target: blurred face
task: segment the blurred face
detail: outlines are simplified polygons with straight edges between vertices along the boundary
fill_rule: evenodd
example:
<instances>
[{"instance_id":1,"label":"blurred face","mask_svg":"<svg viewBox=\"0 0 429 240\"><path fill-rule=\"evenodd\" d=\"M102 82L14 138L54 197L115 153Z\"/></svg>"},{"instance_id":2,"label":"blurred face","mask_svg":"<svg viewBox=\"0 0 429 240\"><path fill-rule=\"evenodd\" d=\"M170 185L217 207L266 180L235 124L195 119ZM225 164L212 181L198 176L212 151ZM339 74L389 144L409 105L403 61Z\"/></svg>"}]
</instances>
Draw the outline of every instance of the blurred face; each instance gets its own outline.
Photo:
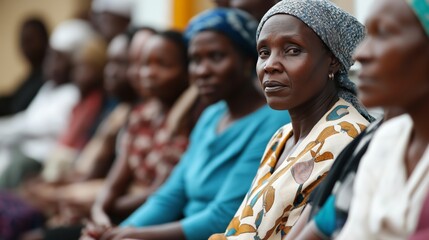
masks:
<instances>
[{"instance_id":1,"label":"blurred face","mask_svg":"<svg viewBox=\"0 0 429 240\"><path fill-rule=\"evenodd\" d=\"M187 71L186 66L182 63L183 58L181 53L182 51L177 44L172 41L160 36L153 36L143 48L143 52L141 62L139 74L140 78L140 83L139 92L148 93L151 97L155 97L170 103L175 100L186 87L187 85Z\"/></svg>"},{"instance_id":2,"label":"blurred face","mask_svg":"<svg viewBox=\"0 0 429 240\"><path fill-rule=\"evenodd\" d=\"M140 88L140 83L139 70L141 62L141 57L143 53L143 47L153 34L152 32L144 30L137 32L132 39L129 50L129 67L127 71L127 75L129 80L130 80L133 87L136 90Z\"/></svg>"},{"instance_id":3,"label":"blurred face","mask_svg":"<svg viewBox=\"0 0 429 240\"><path fill-rule=\"evenodd\" d=\"M101 72L98 66L96 66L92 63L91 62L84 59L80 59L78 60L77 60L74 66L72 75L73 79L73 81L77 86L82 94L83 95L87 94L88 93L92 90L101 85L102 78L101 76Z\"/></svg>"},{"instance_id":4,"label":"blurred face","mask_svg":"<svg viewBox=\"0 0 429 240\"><path fill-rule=\"evenodd\" d=\"M101 33L101 35L105 38L107 42L109 42L116 36L124 32L128 26L129 22L129 18L127 18L108 12L103 12L96 15L96 22L97 28Z\"/></svg>"},{"instance_id":5,"label":"blurred face","mask_svg":"<svg viewBox=\"0 0 429 240\"><path fill-rule=\"evenodd\" d=\"M44 75L45 73L47 79L55 82L59 84L70 82L70 74L72 67L71 61L69 56L66 54L49 48L47 56L44 63Z\"/></svg>"},{"instance_id":6,"label":"blurred face","mask_svg":"<svg viewBox=\"0 0 429 240\"><path fill-rule=\"evenodd\" d=\"M332 58L330 53L316 34L300 20L292 16L284 14L279 14L271 17L265 24L260 34L257 44L258 57L257 66L257 73L265 94L268 104L274 109L291 109L303 106L306 102L319 97L324 94L329 85L335 84L327 78L330 72L335 72L339 69L331 69Z\"/></svg>"},{"instance_id":7,"label":"blurred face","mask_svg":"<svg viewBox=\"0 0 429 240\"><path fill-rule=\"evenodd\" d=\"M117 96L121 90L123 85L128 85L127 73L128 65L128 39L124 36L120 36L114 39L113 39L109 46L107 54L108 56L108 61L106 66L104 69L104 87L106 91L110 94Z\"/></svg>"},{"instance_id":8,"label":"blurred face","mask_svg":"<svg viewBox=\"0 0 429 240\"><path fill-rule=\"evenodd\" d=\"M239 87L243 87L251 82L242 75L247 71L244 62L243 58L229 39L223 34L212 31L203 31L192 38L188 51L190 58L189 71L191 80L198 88L202 100L209 104L214 103L220 100L227 100L232 97Z\"/></svg>"},{"instance_id":9,"label":"blurred face","mask_svg":"<svg viewBox=\"0 0 429 240\"><path fill-rule=\"evenodd\" d=\"M278 2L280 1L277 0L229 0L230 7L237 8L247 12L252 15L255 19L260 20L267 11Z\"/></svg>"},{"instance_id":10,"label":"blurred face","mask_svg":"<svg viewBox=\"0 0 429 240\"><path fill-rule=\"evenodd\" d=\"M34 25L26 24L22 30L20 36L20 44L22 52L27 59L32 63L37 64L41 64L45 55L48 44L48 39L43 34L39 28Z\"/></svg>"},{"instance_id":11,"label":"blurred face","mask_svg":"<svg viewBox=\"0 0 429 240\"><path fill-rule=\"evenodd\" d=\"M425 98L429 97L429 39L412 11L403 0L381 0L376 2L372 12L366 22L367 32L367 36L356 50L354 58L361 63L362 67L358 82L359 96L363 104L368 107L381 106L387 107L391 106L395 106L407 109Z\"/></svg>"}]
</instances>

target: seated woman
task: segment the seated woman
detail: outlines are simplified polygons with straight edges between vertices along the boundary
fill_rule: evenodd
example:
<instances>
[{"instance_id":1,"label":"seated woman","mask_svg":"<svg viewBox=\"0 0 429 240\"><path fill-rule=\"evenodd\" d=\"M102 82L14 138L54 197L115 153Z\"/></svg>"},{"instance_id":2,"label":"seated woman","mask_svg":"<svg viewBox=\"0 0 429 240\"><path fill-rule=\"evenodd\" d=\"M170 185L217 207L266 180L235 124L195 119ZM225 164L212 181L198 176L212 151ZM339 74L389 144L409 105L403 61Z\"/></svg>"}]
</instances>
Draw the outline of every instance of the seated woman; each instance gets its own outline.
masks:
<instances>
[{"instance_id":1,"label":"seated woman","mask_svg":"<svg viewBox=\"0 0 429 240\"><path fill-rule=\"evenodd\" d=\"M187 56L187 48L180 33L172 31L158 33L152 36L141 49L140 70L140 85L138 91L141 96L148 97L145 101L133 108L129 118L127 127L119 144L120 153L92 207L92 218L97 223L110 225L112 220L120 220L132 213L139 206L165 181L187 147L188 141L188 135L191 129L184 128L177 132L173 133L168 124L168 120L179 97L184 92L188 85Z\"/></svg>"},{"instance_id":2,"label":"seated woman","mask_svg":"<svg viewBox=\"0 0 429 240\"><path fill-rule=\"evenodd\" d=\"M224 229L248 190L267 142L276 129L290 120L286 111L273 111L266 105L263 97L255 86L253 80L254 64L256 59L254 34L255 34L257 22L247 14L238 10L221 8L204 12L191 21L185 33L190 43L189 49L190 63L189 68L191 81L198 87L201 100L214 104L204 111L192 133L189 148L165 184L156 192L136 211L118 227L112 229L88 225L81 239L120 239L128 237L148 239L205 239L213 233Z\"/></svg>"},{"instance_id":3,"label":"seated woman","mask_svg":"<svg viewBox=\"0 0 429 240\"><path fill-rule=\"evenodd\" d=\"M48 79L38 92L36 96L26 110L14 115L0 118L0 153L10 152L9 156L2 160L10 163L0 176L0 189L15 189L28 177L39 173L43 165L43 163L56 146L56 142L60 134L65 130L74 105L80 100L79 92L76 86L71 81L72 60L83 44L95 34L90 25L84 21L73 19L62 22L53 32L50 38L50 44L44 64L44 73Z\"/></svg>"},{"instance_id":4,"label":"seated woman","mask_svg":"<svg viewBox=\"0 0 429 240\"><path fill-rule=\"evenodd\" d=\"M368 36L356 51L355 57L362 65L359 84L360 96L362 103L369 107L379 106L400 108L406 113L383 124L375 135L359 167L355 181L349 215L344 227L336 239L408 239L416 228L420 212L429 188L429 127L427 123L429 119L429 73L428 69L429 57L429 23L427 17L429 13L429 3L424 0L405 1L401 0L384 0L376 2L366 22L368 32Z\"/></svg>"},{"instance_id":5,"label":"seated woman","mask_svg":"<svg viewBox=\"0 0 429 240\"><path fill-rule=\"evenodd\" d=\"M332 164L343 148L365 128L371 118L357 102L354 86L348 78L348 71L353 62L351 56L352 52L364 35L364 28L357 20L328 1L311 0L307 1L295 0L283 0L270 9L263 18L259 26L257 36L257 48L259 55L257 66L257 73L269 105L275 109L288 109L293 122L280 128L269 142L250 190L224 233L215 235L209 239L280 239L286 235L299 217L311 192L326 175Z\"/></svg>"},{"instance_id":6,"label":"seated woman","mask_svg":"<svg viewBox=\"0 0 429 240\"><path fill-rule=\"evenodd\" d=\"M168 123L174 108L188 86L187 51L186 44L181 33L173 31L165 31L153 35L140 50L140 84L138 90L140 97L145 96L146 100L134 107L131 112L126 127L120 137L118 145L119 154L105 181L100 181L71 185L66 196L60 196L68 203L67 196L78 200L79 196L73 196L73 188L77 192L86 189L92 191L86 197L86 201L76 202L71 202L72 206L66 214L76 214L76 212L84 210L85 216L91 215L95 223L105 226L116 222L128 215L145 201L165 180L184 152L187 146L190 129L184 128L174 131ZM66 228L50 229L44 233L44 239L64 239L63 235L74 235L77 228ZM34 239L38 233L34 234L25 239ZM90 212L91 202L93 205Z\"/></svg>"},{"instance_id":7,"label":"seated woman","mask_svg":"<svg viewBox=\"0 0 429 240\"><path fill-rule=\"evenodd\" d=\"M101 120L105 118L112 110L118 102L107 97L103 89L103 70L107 59L106 54L106 43L99 37L93 37L82 46L76 53L73 63L72 79L78 88L80 93L81 98L72 111L68 126L58 139L58 144L45 161L42 174L45 180L49 182L53 182L60 181L69 171L74 162L89 141L92 137Z\"/></svg>"},{"instance_id":8,"label":"seated woman","mask_svg":"<svg viewBox=\"0 0 429 240\"><path fill-rule=\"evenodd\" d=\"M126 34L122 34L115 38L110 44L107 53L108 60L104 77L104 88L106 93L112 98L117 99L120 103L102 123L95 134L95 135L79 155L73 165L63 170L61 175L55 174L48 168L45 168L46 177L41 181L28 181L24 186L23 193L24 197L33 203L43 209L49 209L49 215L58 214L64 216L61 212L56 212L60 206L74 205L72 216L69 213L67 218L59 221L57 216L56 225L62 222L71 222L72 217L75 222L79 220L79 215L87 216L87 212L95 197L97 192L92 186L100 185L102 180L96 180L88 181L92 179L105 177L115 155L115 142L119 131L125 124L127 117L132 105L137 98L137 94L130 85L126 74L128 65L128 46L129 40ZM83 182L78 184L75 182Z\"/></svg>"}]
</instances>

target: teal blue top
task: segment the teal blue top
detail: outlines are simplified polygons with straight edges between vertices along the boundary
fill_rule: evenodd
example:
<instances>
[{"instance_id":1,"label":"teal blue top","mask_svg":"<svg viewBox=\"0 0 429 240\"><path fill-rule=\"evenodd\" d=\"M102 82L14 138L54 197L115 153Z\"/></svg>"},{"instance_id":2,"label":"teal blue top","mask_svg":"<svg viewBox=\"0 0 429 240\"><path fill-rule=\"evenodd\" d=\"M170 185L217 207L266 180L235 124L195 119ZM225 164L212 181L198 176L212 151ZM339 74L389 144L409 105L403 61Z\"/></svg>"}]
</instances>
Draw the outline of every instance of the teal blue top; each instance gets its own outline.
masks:
<instances>
[{"instance_id":1,"label":"teal blue top","mask_svg":"<svg viewBox=\"0 0 429 240\"><path fill-rule=\"evenodd\" d=\"M137 227L161 224L180 220L184 232L187 239L206 239L212 234L224 231L237 210L249 188L255 175L265 148L272 135L283 125L290 122L289 114L285 111L277 111L265 106L233 123L221 133L216 132L220 120L228 110L225 102L219 102L206 109L199 120L192 133L189 147L165 184L155 193L139 208L120 225Z\"/></svg>"}]
</instances>

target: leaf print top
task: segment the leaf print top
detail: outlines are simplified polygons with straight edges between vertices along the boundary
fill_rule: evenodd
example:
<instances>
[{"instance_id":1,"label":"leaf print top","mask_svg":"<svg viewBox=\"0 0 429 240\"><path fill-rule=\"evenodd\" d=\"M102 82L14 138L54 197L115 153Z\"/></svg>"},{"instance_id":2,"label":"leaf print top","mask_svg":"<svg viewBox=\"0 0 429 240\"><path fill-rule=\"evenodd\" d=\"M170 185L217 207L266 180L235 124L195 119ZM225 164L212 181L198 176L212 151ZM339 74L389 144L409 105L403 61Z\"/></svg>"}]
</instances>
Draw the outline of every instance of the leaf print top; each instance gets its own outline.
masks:
<instances>
[{"instance_id":1,"label":"leaf print top","mask_svg":"<svg viewBox=\"0 0 429 240\"><path fill-rule=\"evenodd\" d=\"M311 192L327 174L334 160L345 146L355 138L368 125L368 121L358 113L352 105L340 98L337 102L318 122L304 140L300 142L281 165L275 168L287 141L293 134L292 124L288 124L279 129L274 135L268 144L256 175L250 189L237 212L227 228L225 233L213 235L209 240L226 239L282 239L296 222L304 207Z\"/></svg>"}]
</instances>

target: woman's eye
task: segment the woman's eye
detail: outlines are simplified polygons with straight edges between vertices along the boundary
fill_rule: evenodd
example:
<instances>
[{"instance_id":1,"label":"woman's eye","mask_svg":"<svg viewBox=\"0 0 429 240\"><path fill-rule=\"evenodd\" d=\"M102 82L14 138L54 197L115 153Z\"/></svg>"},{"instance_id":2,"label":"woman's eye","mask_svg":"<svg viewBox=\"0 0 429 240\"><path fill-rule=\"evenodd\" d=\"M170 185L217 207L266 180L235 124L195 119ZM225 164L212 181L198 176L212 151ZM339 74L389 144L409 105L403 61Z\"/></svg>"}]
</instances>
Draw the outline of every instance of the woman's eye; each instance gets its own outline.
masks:
<instances>
[{"instance_id":1,"label":"woman's eye","mask_svg":"<svg viewBox=\"0 0 429 240\"><path fill-rule=\"evenodd\" d=\"M210 59L215 62L219 62L220 61L224 58L224 54L219 52L215 52L210 55Z\"/></svg>"},{"instance_id":2,"label":"woman's eye","mask_svg":"<svg viewBox=\"0 0 429 240\"><path fill-rule=\"evenodd\" d=\"M297 55L301 53L301 49L294 47L293 48L289 48L286 50L286 54L291 55Z\"/></svg>"},{"instance_id":3,"label":"woman's eye","mask_svg":"<svg viewBox=\"0 0 429 240\"><path fill-rule=\"evenodd\" d=\"M258 51L258 53L260 57L264 57L269 56L270 53L269 52L267 49L262 49Z\"/></svg>"},{"instance_id":4,"label":"woman's eye","mask_svg":"<svg viewBox=\"0 0 429 240\"><path fill-rule=\"evenodd\" d=\"M201 58L197 56L190 56L189 58L189 62L192 63L196 63L197 64L201 62Z\"/></svg>"},{"instance_id":5,"label":"woman's eye","mask_svg":"<svg viewBox=\"0 0 429 240\"><path fill-rule=\"evenodd\" d=\"M381 28L377 29L377 36L381 38L387 38L390 34L390 32L384 28Z\"/></svg>"}]
</instances>

